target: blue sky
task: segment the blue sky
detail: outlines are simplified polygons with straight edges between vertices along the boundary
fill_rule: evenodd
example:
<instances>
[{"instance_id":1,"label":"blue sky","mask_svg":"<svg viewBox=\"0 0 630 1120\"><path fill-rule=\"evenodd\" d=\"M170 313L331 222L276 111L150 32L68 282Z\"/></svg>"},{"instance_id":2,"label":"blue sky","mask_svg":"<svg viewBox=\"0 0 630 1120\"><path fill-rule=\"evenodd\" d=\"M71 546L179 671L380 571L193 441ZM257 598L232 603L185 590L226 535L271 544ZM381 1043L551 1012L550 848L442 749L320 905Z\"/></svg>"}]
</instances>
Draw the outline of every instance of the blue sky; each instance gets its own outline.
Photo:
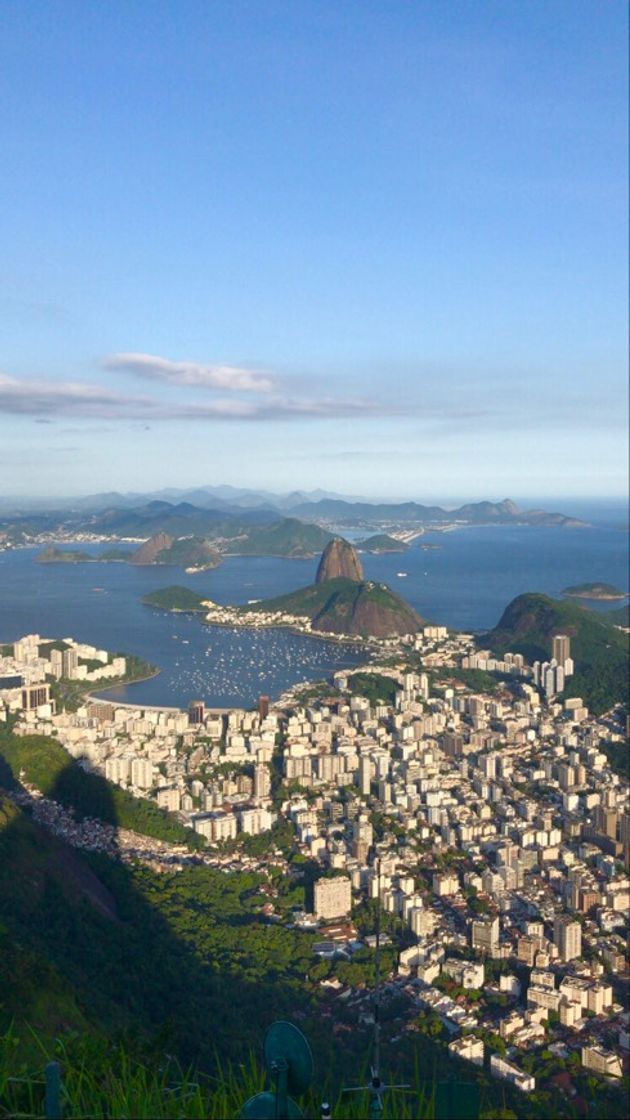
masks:
<instances>
[{"instance_id":1,"label":"blue sky","mask_svg":"<svg viewBox=\"0 0 630 1120\"><path fill-rule=\"evenodd\" d=\"M6 494L64 494L228 482L280 490L321 486L357 494L422 498L621 495L627 487L627 6L622 0L409 0L288 0L10 2L3 5L0 56L2 206L0 210L0 477Z\"/></svg>"}]
</instances>

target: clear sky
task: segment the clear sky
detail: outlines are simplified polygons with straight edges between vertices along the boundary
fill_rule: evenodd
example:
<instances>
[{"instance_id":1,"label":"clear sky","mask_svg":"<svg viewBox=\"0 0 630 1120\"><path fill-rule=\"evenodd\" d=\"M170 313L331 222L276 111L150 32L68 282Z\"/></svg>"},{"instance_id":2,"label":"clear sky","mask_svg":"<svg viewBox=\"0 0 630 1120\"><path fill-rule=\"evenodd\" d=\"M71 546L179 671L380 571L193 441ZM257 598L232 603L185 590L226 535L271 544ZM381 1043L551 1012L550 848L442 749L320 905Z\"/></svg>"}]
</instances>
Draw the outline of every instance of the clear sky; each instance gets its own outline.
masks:
<instances>
[{"instance_id":1,"label":"clear sky","mask_svg":"<svg viewBox=\"0 0 630 1120\"><path fill-rule=\"evenodd\" d=\"M621 495L627 486L627 6L624 0L92 0L4 0L0 17L0 180L0 488L7 494L66 494L224 483L282 490L318 487L358 494L417 498Z\"/></svg>"}]
</instances>

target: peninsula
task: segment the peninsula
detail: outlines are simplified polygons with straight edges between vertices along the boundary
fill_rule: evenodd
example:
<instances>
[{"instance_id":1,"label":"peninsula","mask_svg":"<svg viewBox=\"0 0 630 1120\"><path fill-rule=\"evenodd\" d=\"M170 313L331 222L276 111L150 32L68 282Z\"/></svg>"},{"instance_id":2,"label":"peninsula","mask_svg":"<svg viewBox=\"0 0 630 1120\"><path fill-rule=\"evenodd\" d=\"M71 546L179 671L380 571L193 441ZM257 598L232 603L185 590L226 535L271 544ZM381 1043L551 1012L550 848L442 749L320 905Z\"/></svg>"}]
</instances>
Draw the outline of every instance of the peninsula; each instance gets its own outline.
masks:
<instances>
[{"instance_id":1,"label":"peninsula","mask_svg":"<svg viewBox=\"0 0 630 1120\"><path fill-rule=\"evenodd\" d=\"M222 606L211 603L185 588L176 586L152 592L142 600L147 605L174 611L206 611L206 621L217 625L259 627L286 626L306 632L334 635L343 638L386 638L416 633L423 627L424 621L410 605L383 583L365 580L362 567L355 548L338 536L329 542L321 556L315 583L281 596L240 606Z\"/></svg>"}]
</instances>

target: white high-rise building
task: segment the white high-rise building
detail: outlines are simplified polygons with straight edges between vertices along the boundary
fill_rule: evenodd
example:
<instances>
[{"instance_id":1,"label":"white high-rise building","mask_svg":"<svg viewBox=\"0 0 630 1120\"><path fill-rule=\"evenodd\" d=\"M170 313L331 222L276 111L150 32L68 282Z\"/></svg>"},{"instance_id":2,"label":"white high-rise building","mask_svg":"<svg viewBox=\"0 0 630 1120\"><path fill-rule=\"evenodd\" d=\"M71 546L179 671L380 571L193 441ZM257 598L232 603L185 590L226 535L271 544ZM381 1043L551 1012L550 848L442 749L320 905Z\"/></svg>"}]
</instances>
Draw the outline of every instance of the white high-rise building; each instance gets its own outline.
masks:
<instances>
[{"instance_id":1,"label":"white high-rise building","mask_svg":"<svg viewBox=\"0 0 630 1120\"><path fill-rule=\"evenodd\" d=\"M579 922L573 920L569 915L563 914L556 916L554 920L554 932L553 937L554 943L558 949L559 955L563 961L569 961L581 957L581 927Z\"/></svg>"}]
</instances>

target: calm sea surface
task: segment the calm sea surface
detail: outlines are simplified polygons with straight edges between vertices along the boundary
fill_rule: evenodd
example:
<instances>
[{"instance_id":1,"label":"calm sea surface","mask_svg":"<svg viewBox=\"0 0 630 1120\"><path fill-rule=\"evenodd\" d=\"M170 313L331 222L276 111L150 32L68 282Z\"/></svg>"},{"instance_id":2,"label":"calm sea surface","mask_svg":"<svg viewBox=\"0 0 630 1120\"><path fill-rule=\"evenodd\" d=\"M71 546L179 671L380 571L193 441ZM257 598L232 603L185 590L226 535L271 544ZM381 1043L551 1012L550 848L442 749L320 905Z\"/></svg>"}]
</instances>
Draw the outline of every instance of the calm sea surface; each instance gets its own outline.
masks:
<instances>
[{"instance_id":1,"label":"calm sea surface","mask_svg":"<svg viewBox=\"0 0 630 1120\"><path fill-rule=\"evenodd\" d=\"M229 558L215 571L190 576L178 568L139 568L122 564L42 565L33 562L39 548L0 553L0 641L8 642L32 631L47 637L70 636L113 651L130 651L161 667L159 677L114 691L119 698L147 704L185 705L195 697L218 706L251 705L262 692L274 697L298 681L317 679L362 660L352 647L277 630L259 632L206 626L195 617L163 613L143 606L140 599L149 591L174 583L189 587L220 603L242 603L279 594L313 582L317 562L266 558ZM362 555L366 577L388 583L426 618L455 628L480 630L495 625L508 601L526 590L558 595L565 586L598 579L628 590L628 539L621 506L604 517L591 509L592 528L571 530L523 528L470 528L447 533L428 533L421 542L439 545L435 550L422 550L417 543L405 554ZM609 609L620 604L605 604L597 609Z\"/></svg>"}]
</instances>

